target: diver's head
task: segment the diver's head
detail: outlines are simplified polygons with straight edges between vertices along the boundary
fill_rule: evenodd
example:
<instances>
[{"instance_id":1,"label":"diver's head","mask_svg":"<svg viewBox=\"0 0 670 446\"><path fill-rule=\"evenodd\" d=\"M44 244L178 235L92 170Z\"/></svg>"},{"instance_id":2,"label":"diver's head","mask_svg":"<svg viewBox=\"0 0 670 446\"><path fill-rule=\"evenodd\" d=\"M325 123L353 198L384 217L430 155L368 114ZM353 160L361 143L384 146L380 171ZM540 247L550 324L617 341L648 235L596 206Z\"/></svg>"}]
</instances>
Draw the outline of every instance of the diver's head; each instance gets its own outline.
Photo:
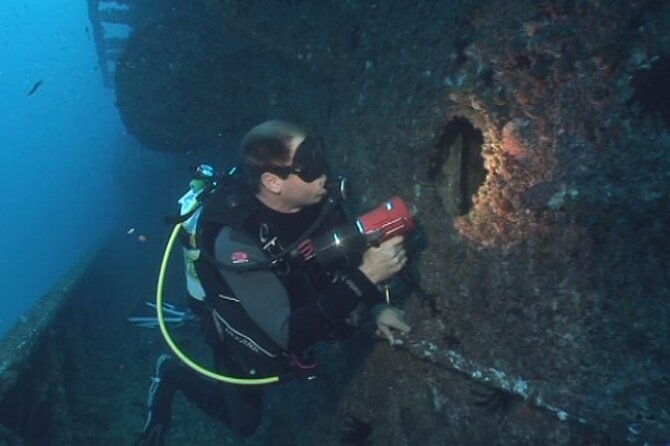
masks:
<instances>
[{"instance_id":1,"label":"diver's head","mask_svg":"<svg viewBox=\"0 0 670 446\"><path fill-rule=\"evenodd\" d=\"M325 183L328 166L322 138L312 136L302 127L282 121L268 121L253 128L243 139L241 152L242 171L247 183L262 201L270 207L283 212L295 212L306 206L317 203L326 195Z\"/></svg>"}]
</instances>

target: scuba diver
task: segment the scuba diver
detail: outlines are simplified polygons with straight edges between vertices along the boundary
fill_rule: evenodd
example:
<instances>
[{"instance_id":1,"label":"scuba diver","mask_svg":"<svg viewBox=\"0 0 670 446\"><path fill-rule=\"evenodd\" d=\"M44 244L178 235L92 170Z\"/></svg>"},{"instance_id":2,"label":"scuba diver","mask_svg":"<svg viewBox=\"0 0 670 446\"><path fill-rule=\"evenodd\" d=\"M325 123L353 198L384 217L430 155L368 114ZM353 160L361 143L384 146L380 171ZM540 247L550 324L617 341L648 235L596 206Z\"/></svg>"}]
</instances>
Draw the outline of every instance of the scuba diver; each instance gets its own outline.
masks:
<instances>
[{"instance_id":1,"label":"scuba diver","mask_svg":"<svg viewBox=\"0 0 670 446\"><path fill-rule=\"evenodd\" d=\"M225 187L209 189L200 207L188 217L195 216L182 244L199 252L188 252L204 294L199 314L205 338L213 353L214 369L219 373L252 381L259 377L300 378L308 380L316 376L316 365L310 350L320 340L335 339L348 328L346 318L362 301L369 307L379 333L393 342L394 330L407 333L410 329L401 310L387 304L379 285L401 270L407 262L403 236L389 231L389 237L359 248L357 252L323 261L342 241L333 228L343 227L348 221L335 192L329 190L326 183L328 166L322 138L312 136L302 127L282 121L269 121L252 128L241 141L241 171L228 177ZM166 353L158 358L149 392L147 421L135 445L150 446L162 445L171 420L171 407L174 394L179 391L206 413L224 424L237 435L246 438L255 432L262 421L264 386L225 383L203 376Z\"/></svg>"}]
</instances>

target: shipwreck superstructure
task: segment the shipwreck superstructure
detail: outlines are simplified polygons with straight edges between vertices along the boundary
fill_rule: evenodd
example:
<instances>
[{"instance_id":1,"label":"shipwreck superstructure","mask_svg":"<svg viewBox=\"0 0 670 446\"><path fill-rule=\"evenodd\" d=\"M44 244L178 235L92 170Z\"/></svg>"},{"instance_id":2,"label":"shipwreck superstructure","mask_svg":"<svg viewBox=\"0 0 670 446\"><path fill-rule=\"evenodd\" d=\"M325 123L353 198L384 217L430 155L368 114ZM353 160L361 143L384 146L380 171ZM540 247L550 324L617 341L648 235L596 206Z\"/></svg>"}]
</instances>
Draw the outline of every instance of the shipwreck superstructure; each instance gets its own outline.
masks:
<instances>
[{"instance_id":1,"label":"shipwreck superstructure","mask_svg":"<svg viewBox=\"0 0 670 446\"><path fill-rule=\"evenodd\" d=\"M302 122L325 136L336 170L347 173L358 191L356 206L367 210L394 192L411 204L422 230L410 243L411 266L392 286L393 302L406 310L414 331L393 349L362 333L342 346L327 346L318 352L326 375L316 383L281 386L270 391L267 419L260 433L244 444L339 444L432 445L456 444L665 445L670 440L670 363L667 358L670 312L670 162L666 79L670 65L670 42L667 38L670 4L657 1L607 2L586 0L480 2L247 1L217 0L166 2L135 0L119 15L134 29L125 42L104 43L102 54L117 65L107 72L128 131L148 147L159 151L217 156L223 137L239 138L251 125L272 117ZM98 315L92 292L61 299L57 307L79 309L52 315L36 325L30 355L19 352L25 328L13 332L6 355L16 357L0 370L0 433L18 444L116 444L129 443L144 414L143 396L154 356L163 350L159 334L128 327L124 317L133 307L122 287L147 279L139 273L111 286L105 298L116 303L111 314ZM225 430L184 407L177 407L173 444L235 444ZM118 270L95 267L116 258L109 246L70 278L89 287L92 273L99 281ZM31 436L33 421L54 410L49 438ZM179 340L196 351L201 347L196 328L184 327ZM53 384L38 393L28 383L36 376ZM107 387L92 377L103 368ZM108 55L113 46L124 47L117 57ZM49 367L32 366L39 356Z\"/></svg>"}]
</instances>

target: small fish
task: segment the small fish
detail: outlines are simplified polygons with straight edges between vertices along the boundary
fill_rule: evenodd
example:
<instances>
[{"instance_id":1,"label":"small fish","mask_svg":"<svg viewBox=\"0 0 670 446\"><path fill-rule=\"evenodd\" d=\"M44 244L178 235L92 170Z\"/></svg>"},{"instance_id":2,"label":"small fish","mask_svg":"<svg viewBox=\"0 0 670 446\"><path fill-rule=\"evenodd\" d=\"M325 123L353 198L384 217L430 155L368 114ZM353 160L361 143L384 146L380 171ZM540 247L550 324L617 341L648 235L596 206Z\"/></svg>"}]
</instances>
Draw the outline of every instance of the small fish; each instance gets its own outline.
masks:
<instances>
[{"instance_id":1,"label":"small fish","mask_svg":"<svg viewBox=\"0 0 670 446\"><path fill-rule=\"evenodd\" d=\"M126 232L127 235L131 235L135 232L135 228L129 228Z\"/></svg>"},{"instance_id":2,"label":"small fish","mask_svg":"<svg viewBox=\"0 0 670 446\"><path fill-rule=\"evenodd\" d=\"M40 87L43 83L43 81L41 80L37 82L36 82L32 88L28 93L28 96L30 96L34 94Z\"/></svg>"},{"instance_id":3,"label":"small fish","mask_svg":"<svg viewBox=\"0 0 670 446\"><path fill-rule=\"evenodd\" d=\"M147 241L147 236L143 234L140 234L138 237L138 241L143 242L143 243Z\"/></svg>"}]
</instances>

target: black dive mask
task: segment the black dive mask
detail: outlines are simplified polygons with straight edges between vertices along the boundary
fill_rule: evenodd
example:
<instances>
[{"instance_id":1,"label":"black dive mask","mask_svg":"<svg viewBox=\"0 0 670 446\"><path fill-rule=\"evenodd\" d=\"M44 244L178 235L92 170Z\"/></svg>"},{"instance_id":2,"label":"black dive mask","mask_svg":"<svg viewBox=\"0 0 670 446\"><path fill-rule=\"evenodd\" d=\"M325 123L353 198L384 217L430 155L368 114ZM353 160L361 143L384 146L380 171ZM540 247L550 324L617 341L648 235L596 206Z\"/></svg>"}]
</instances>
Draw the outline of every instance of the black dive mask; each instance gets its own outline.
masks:
<instances>
[{"instance_id":1,"label":"black dive mask","mask_svg":"<svg viewBox=\"0 0 670 446\"><path fill-rule=\"evenodd\" d=\"M322 137L313 137L307 136L297 148L294 156L292 165L288 166L277 166L267 167L265 170L276 174L286 179L291 174L295 174L303 180L308 183L312 182L319 178L326 173L328 169L328 165Z\"/></svg>"}]
</instances>

